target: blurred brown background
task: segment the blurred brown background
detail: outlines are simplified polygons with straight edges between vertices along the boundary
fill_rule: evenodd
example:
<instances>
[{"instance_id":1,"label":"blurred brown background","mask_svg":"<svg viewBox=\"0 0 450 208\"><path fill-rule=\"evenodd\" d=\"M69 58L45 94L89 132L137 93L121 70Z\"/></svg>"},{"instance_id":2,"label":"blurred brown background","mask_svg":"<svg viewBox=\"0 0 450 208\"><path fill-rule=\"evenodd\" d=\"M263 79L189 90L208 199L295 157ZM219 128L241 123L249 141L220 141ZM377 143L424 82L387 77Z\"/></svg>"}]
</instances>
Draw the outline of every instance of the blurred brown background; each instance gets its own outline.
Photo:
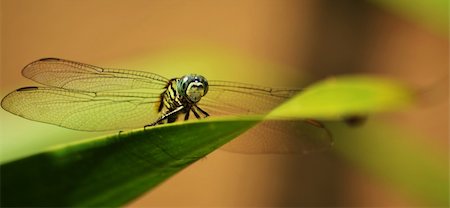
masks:
<instances>
[{"instance_id":1,"label":"blurred brown background","mask_svg":"<svg viewBox=\"0 0 450 208\"><path fill-rule=\"evenodd\" d=\"M215 79L256 83L266 85L301 87L321 78L347 73L375 73L395 78L425 92L418 105L410 111L378 116L382 121L393 122L399 126L430 138L419 142L432 151L448 155L448 77L449 71L448 20L420 17L442 12L442 8L427 8L429 13L416 13L393 6L397 3L414 4L414 1L397 1L393 4L376 1L344 0L255 0L233 1L221 0L169 1L51 0L1 0L1 96L19 87L35 84L21 76L20 69L33 60L45 57L57 57L104 66L144 69L169 77L181 75L186 72L204 73ZM155 206L401 206L434 206L441 205L418 199L414 195L404 191L329 152L300 157L295 155L247 155L216 151L127 206L132 207ZM37 124L1 111L3 137L14 138L14 141L2 142L2 157L8 157L8 151L20 149L25 135L34 135L33 141L43 134L67 135L68 140L82 138L89 134ZM28 125L27 131L13 131ZM52 144L40 144L34 148L42 148Z\"/></svg>"}]
</instances>

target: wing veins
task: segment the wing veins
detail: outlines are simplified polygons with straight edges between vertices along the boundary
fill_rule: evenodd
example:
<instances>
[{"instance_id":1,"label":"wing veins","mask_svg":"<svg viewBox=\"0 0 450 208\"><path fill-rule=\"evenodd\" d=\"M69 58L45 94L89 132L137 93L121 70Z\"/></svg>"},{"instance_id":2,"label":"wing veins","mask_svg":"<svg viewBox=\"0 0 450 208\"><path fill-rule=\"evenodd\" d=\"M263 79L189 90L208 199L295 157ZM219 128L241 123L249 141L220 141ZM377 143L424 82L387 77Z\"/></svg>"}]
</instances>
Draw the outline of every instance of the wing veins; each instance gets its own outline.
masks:
<instances>
[{"instance_id":1,"label":"wing veins","mask_svg":"<svg viewBox=\"0 0 450 208\"><path fill-rule=\"evenodd\" d=\"M288 98L292 96L294 94L302 90L303 89L291 89L275 88L265 87L254 85L235 82L231 82L212 80L209 86L212 86L211 90L215 90L214 88L227 91L247 94L250 93L256 93L253 95L258 96L256 95L272 96L282 98ZM235 88L242 89L242 91L238 90L231 90L234 89L232 88L237 89ZM257 91L255 92L250 92L252 91Z\"/></svg>"},{"instance_id":2,"label":"wing veins","mask_svg":"<svg viewBox=\"0 0 450 208\"><path fill-rule=\"evenodd\" d=\"M149 89L157 88L152 86L153 85L159 86L162 88L167 84L168 79L159 75L149 72L137 71L122 69L104 68L87 64L67 60L52 58L38 60L27 65L22 71L23 76L45 85L67 89L74 89L94 92L101 91L144 88Z\"/></svg>"}]
</instances>

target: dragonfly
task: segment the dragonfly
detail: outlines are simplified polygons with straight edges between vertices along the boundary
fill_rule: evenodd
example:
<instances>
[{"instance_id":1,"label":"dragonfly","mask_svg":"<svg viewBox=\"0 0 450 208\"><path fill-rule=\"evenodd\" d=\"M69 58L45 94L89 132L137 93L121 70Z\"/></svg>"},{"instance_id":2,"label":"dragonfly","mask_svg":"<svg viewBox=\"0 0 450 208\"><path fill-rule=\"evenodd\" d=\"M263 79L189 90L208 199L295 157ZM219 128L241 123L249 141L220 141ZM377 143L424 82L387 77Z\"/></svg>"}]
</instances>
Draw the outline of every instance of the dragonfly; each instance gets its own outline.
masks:
<instances>
[{"instance_id":1,"label":"dragonfly","mask_svg":"<svg viewBox=\"0 0 450 208\"><path fill-rule=\"evenodd\" d=\"M249 84L225 81L207 80L204 76L196 74L189 74L181 77L169 79L154 73L141 71L100 67L88 64L57 58L44 58L33 62L24 67L22 71L23 76L43 85L19 88L5 96L1 102L2 108L11 113L27 119L51 124L71 129L85 131L98 131L121 130L146 127L175 122L181 120L188 120L193 117L197 119L227 115L258 115L265 114L300 91L302 89L277 88L265 87ZM331 144L331 134L320 122L309 120L305 122L291 121L267 121L246 133L239 142L229 144L229 151L249 153L282 152L291 152L292 141L297 140L297 147L305 146L305 142L297 138L303 137L325 146ZM269 131L272 138L264 139ZM307 145L302 150L312 149Z\"/></svg>"}]
</instances>

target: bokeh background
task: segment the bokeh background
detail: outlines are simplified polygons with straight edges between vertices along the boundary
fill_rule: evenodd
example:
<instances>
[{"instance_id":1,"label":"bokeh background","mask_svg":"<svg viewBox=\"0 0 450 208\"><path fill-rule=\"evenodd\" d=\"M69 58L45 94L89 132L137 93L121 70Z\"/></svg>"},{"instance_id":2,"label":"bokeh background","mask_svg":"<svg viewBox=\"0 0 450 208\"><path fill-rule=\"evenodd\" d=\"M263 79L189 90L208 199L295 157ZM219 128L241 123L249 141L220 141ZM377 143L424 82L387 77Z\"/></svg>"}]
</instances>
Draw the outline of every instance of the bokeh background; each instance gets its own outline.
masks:
<instances>
[{"instance_id":1,"label":"bokeh background","mask_svg":"<svg viewBox=\"0 0 450 208\"><path fill-rule=\"evenodd\" d=\"M27 64L42 57L58 57L102 66L146 70L168 77L176 77L189 73L199 73L209 78L281 87L303 87L320 79L341 74L358 73L376 74L394 78L418 91L418 99L415 105L400 112L373 116L369 120L385 124L401 133L393 141L418 147L412 154L425 155L439 166L437 175L445 177L437 183L439 194L448 193L448 114L449 41L448 36L448 0L415 1L403 0L278 0L253 0L231 1L226 0L162 1L140 0L1 0L1 28L0 93L2 97L17 88L37 84L22 77L20 71ZM428 198L387 176L391 174L414 174L401 167L391 170L372 171L338 151L332 151L304 156L292 155L251 155L231 153L219 150L189 167L148 193L130 203L127 207L160 206L413 206L446 206L449 202L438 198ZM50 146L105 134L80 132L26 120L1 110L0 153L1 162L9 161L21 156L34 153ZM377 155L380 161L396 159L396 151L403 155L401 146L388 154ZM367 157L362 150L358 157Z\"/></svg>"}]
</instances>

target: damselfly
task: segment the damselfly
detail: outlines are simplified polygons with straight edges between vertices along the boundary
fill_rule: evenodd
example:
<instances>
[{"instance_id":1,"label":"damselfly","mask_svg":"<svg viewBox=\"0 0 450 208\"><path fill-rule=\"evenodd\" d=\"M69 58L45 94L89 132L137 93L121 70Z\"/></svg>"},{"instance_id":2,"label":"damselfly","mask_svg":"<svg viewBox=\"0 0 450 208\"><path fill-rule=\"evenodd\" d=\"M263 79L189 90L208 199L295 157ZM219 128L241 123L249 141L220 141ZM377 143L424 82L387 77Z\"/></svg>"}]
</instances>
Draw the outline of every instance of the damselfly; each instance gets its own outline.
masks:
<instances>
[{"instance_id":1,"label":"damselfly","mask_svg":"<svg viewBox=\"0 0 450 208\"><path fill-rule=\"evenodd\" d=\"M55 58L44 58L28 64L22 71L22 75L45 86L39 87L26 87L15 90L9 94L2 100L1 105L5 110L17 115L32 120L52 124L71 129L89 131L123 130L174 122L178 120L187 120L193 116L198 119L210 116L231 115L265 114L278 105L298 92L298 89L289 89L262 87L243 83L208 80L200 75L192 74L177 78L169 79L153 73L133 70L104 68L87 64ZM252 134L259 134L266 135L264 131L270 131L287 135L300 129L300 133L295 133L293 137L311 137L310 140L317 140L321 143L330 144L330 136L326 129L318 123L303 123L299 126L293 122L265 122L261 128L254 129ZM250 139L246 142L248 147L238 147L236 151L245 152L290 152L285 147L270 148L272 141L286 147L290 146L288 139L280 143L282 136L278 135L261 142L262 137ZM251 149L262 144L260 150L251 151ZM290 128L290 133L285 131Z\"/></svg>"}]
</instances>

